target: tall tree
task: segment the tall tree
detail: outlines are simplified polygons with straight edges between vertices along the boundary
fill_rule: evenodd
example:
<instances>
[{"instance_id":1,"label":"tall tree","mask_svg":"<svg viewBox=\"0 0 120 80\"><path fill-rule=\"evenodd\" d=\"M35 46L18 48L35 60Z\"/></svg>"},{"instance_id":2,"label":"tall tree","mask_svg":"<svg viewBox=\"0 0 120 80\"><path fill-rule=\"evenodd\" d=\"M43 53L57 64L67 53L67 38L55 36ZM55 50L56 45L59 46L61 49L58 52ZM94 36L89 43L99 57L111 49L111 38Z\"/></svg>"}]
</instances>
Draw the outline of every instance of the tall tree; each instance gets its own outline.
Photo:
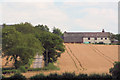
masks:
<instances>
[{"instance_id":1,"label":"tall tree","mask_svg":"<svg viewBox=\"0 0 120 80\"><path fill-rule=\"evenodd\" d=\"M63 53L65 49L64 50L63 40L58 36L52 33L48 32L43 32L41 36L39 36L39 40L41 41L43 46L45 49L44 54L43 52L45 64L46 67L48 64L48 63L52 63L58 60L57 59L59 56L60 58L61 53Z\"/></svg>"},{"instance_id":2,"label":"tall tree","mask_svg":"<svg viewBox=\"0 0 120 80\"><path fill-rule=\"evenodd\" d=\"M11 56L11 59L10 60L14 59L12 60L14 60L14 64L15 68L18 68L22 65L26 65L29 61L29 60L35 56L36 54L37 53L42 54L44 49L42 46L40 41L32 34L24 34L16 30L17 29L13 26L8 26L3 28L2 37L3 44L2 47L3 47L2 49L4 54L3 55L4 58L6 55L8 61Z\"/></svg>"}]
</instances>

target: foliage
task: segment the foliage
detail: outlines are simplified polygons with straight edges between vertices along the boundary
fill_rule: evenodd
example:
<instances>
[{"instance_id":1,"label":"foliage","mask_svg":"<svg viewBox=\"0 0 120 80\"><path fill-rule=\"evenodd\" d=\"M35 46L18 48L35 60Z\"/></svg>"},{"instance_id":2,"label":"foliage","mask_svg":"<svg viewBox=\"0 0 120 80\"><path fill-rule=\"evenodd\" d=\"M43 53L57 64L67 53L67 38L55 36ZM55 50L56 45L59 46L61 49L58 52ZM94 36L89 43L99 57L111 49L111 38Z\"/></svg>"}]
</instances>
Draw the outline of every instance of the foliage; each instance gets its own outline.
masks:
<instances>
[{"instance_id":1,"label":"foliage","mask_svg":"<svg viewBox=\"0 0 120 80\"><path fill-rule=\"evenodd\" d=\"M43 54L46 67L50 63L56 62L58 57L60 57L61 53L63 53L65 51L63 43L63 40L57 35L50 32L49 33L49 28L45 25L38 25L34 27L32 24L25 22L26 23L22 23L13 25L6 26L8 25L4 25L2 34L3 46L2 50L4 54L3 55L2 53L3 57L7 57L6 59L8 62L6 64L10 61L13 60L14 64L14 66L17 70L19 68L20 70L20 66L25 67L27 70L32 63L33 59L36 54ZM59 29L55 28L56 30L60 31ZM47 68L48 67L44 68L47 69Z\"/></svg>"},{"instance_id":2,"label":"foliage","mask_svg":"<svg viewBox=\"0 0 120 80\"><path fill-rule=\"evenodd\" d=\"M27 70L30 71L40 71L43 70L41 71L48 70L60 70L60 68L59 68L52 63L49 63L48 66L41 68L31 68Z\"/></svg>"},{"instance_id":3,"label":"foliage","mask_svg":"<svg viewBox=\"0 0 120 80\"><path fill-rule=\"evenodd\" d=\"M64 73L61 75L60 75L56 73L50 74L47 76L45 76L42 74L31 77L30 80L112 80L112 77L110 75L106 74L101 74L103 75L97 74L90 74L92 75L83 74L75 75L75 73L70 73L66 72Z\"/></svg>"},{"instance_id":4,"label":"foliage","mask_svg":"<svg viewBox=\"0 0 120 80\"><path fill-rule=\"evenodd\" d=\"M32 26L33 25L27 22L24 23L22 23L13 25L16 29L17 31L22 33L25 34L34 34L35 30L34 32L34 27Z\"/></svg>"},{"instance_id":5,"label":"foliage","mask_svg":"<svg viewBox=\"0 0 120 80\"><path fill-rule=\"evenodd\" d=\"M34 27L41 29L39 30L49 32L49 29L47 25L43 26L45 25L38 25Z\"/></svg>"},{"instance_id":6,"label":"foliage","mask_svg":"<svg viewBox=\"0 0 120 80\"><path fill-rule=\"evenodd\" d=\"M38 74L29 78L28 80L112 80L112 79L111 75L105 74L91 74L89 75L85 74L81 74L77 75L73 72L74 73L70 73L66 72L62 74L52 73L48 75L44 75L43 73ZM22 75L17 73L16 75L15 73L15 75L8 78L3 77L3 79L1 80L26 80L26 78Z\"/></svg>"},{"instance_id":7,"label":"foliage","mask_svg":"<svg viewBox=\"0 0 120 80\"><path fill-rule=\"evenodd\" d=\"M11 69L13 70L2 70L2 74L8 74L13 73L17 73L17 70L15 69Z\"/></svg>"},{"instance_id":8,"label":"foliage","mask_svg":"<svg viewBox=\"0 0 120 80\"><path fill-rule=\"evenodd\" d=\"M118 45L120 44L120 34L111 34L110 38L113 43L115 40L118 40L117 46Z\"/></svg>"},{"instance_id":9,"label":"foliage","mask_svg":"<svg viewBox=\"0 0 120 80\"><path fill-rule=\"evenodd\" d=\"M45 50L43 54L44 56L45 66L48 66L48 63L52 63L58 60L57 59L59 56L60 58L61 53L63 53L65 49L64 50L63 40L58 36L52 33L48 32L42 32L41 34L43 35L37 35L37 38L41 41L43 46Z\"/></svg>"},{"instance_id":10,"label":"foliage","mask_svg":"<svg viewBox=\"0 0 120 80\"><path fill-rule=\"evenodd\" d=\"M21 66L17 69L21 72L25 72L23 73L27 72L27 68L26 70L25 66Z\"/></svg>"},{"instance_id":11,"label":"foliage","mask_svg":"<svg viewBox=\"0 0 120 80\"><path fill-rule=\"evenodd\" d=\"M55 28L54 26L53 31L53 33L56 34L61 37L63 36L63 34L59 28Z\"/></svg>"},{"instance_id":12,"label":"foliage","mask_svg":"<svg viewBox=\"0 0 120 80\"><path fill-rule=\"evenodd\" d=\"M20 32L16 30L16 27L12 26L7 26L3 28L2 37L3 35L2 41L3 39L3 48L2 50L4 54L3 55L4 58L6 56L7 58L5 59L9 60L10 56L11 58L10 60L14 59L12 60L14 60L14 64L15 68L19 68L20 66L25 65L29 62L29 59L33 58L36 54L37 53L42 54L43 50L43 48L40 41L32 34L31 33L27 34L22 33L22 31ZM23 27L23 24L20 26L18 27Z\"/></svg>"},{"instance_id":13,"label":"foliage","mask_svg":"<svg viewBox=\"0 0 120 80\"><path fill-rule=\"evenodd\" d=\"M39 71L43 70L43 68L29 68L28 71Z\"/></svg>"},{"instance_id":14,"label":"foliage","mask_svg":"<svg viewBox=\"0 0 120 80\"><path fill-rule=\"evenodd\" d=\"M30 80L48 80L44 78L46 78L46 76L45 75L41 73L42 74L36 75L30 78Z\"/></svg>"},{"instance_id":15,"label":"foliage","mask_svg":"<svg viewBox=\"0 0 120 80\"><path fill-rule=\"evenodd\" d=\"M47 70L60 70L60 68L59 68L52 63L49 63L48 66L47 66L42 69Z\"/></svg>"},{"instance_id":16,"label":"foliage","mask_svg":"<svg viewBox=\"0 0 120 80\"><path fill-rule=\"evenodd\" d=\"M118 79L120 79L120 62L115 62L114 65L114 67L110 69L110 73L111 73L113 78Z\"/></svg>"},{"instance_id":17,"label":"foliage","mask_svg":"<svg viewBox=\"0 0 120 80\"><path fill-rule=\"evenodd\" d=\"M27 78L21 74L18 73L16 74L15 75L10 77L9 80L27 80Z\"/></svg>"},{"instance_id":18,"label":"foliage","mask_svg":"<svg viewBox=\"0 0 120 80\"><path fill-rule=\"evenodd\" d=\"M75 77L75 73L70 73L66 72L62 74L62 77L68 79L74 79Z\"/></svg>"}]
</instances>

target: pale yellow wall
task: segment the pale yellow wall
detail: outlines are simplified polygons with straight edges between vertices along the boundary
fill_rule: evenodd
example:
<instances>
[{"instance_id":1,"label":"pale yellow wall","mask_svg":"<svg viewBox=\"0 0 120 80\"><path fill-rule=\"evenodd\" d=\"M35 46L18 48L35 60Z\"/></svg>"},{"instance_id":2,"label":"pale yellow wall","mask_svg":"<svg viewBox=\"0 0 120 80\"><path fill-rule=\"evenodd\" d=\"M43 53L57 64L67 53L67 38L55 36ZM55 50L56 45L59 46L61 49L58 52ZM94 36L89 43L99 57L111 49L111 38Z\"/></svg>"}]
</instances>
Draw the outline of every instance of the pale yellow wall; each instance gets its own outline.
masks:
<instances>
[{"instance_id":1,"label":"pale yellow wall","mask_svg":"<svg viewBox=\"0 0 120 80\"><path fill-rule=\"evenodd\" d=\"M107 37L106 41L104 37L101 41L101 38L97 38L97 40L94 40L96 39L91 37L89 41L88 38L83 38L83 42L89 42L93 43L98 42L96 43L103 42L107 44L111 43L110 39L108 38Z\"/></svg>"}]
</instances>

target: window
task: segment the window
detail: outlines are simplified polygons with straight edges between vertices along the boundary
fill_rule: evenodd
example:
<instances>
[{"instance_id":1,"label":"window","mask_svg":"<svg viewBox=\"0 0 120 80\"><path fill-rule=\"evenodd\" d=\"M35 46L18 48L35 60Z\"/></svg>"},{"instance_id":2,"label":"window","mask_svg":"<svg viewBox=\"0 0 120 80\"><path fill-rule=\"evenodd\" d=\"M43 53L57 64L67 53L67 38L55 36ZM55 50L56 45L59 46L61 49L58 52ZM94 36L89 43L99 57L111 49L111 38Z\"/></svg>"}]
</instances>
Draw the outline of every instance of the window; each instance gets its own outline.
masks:
<instances>
[{"instance_id":1,"label":"window","mask_svg":"<svg viewBox=\"0 0 120 80\"><path fill-rule=\"evenodd\" d=\"M107 40L107 38L104 39Z\"/></svg>"},{"instance_id":2,"label":"window","mask_svg":"<svg viewBox=\"0 0 120 80\"><path fill-rule=\"evenodd\" d=\"M87 39L90 40L90 38Z\"/></svg>"},{"instance_id":3,"label":"window","mask_svg":"<svg viewBox=\"0 0 120 80\"><path fill-rule=\"evenodd\" d=\"M103 40L103 38L100 39Z\"/></svg>"},{"instance_id":4,"label":"window","mask_svg":"<svg viewBox=\"0 0 120 80\"><path fill-rule=\"evenodd\" d=\"M97 38L94 39L97 40Z\"/></svg>"}]
</instances>

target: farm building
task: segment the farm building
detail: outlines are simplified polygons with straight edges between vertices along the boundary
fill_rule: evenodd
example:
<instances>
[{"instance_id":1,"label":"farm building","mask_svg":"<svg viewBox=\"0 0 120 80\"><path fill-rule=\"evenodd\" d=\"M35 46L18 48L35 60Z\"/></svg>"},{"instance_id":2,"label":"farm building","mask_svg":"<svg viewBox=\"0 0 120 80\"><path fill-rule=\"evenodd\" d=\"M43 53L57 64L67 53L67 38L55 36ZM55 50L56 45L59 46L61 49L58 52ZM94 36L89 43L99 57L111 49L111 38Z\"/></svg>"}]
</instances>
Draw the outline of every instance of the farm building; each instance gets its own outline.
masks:
<instances>
[{"instance_id":1,"label":"farm building","mask_svg":"<svg viewBox=\"0 0 120 80\"><path fill-rule=\"evenodd\" d=\"M105 32L103 28L102 32L64 32L64 42L67 43L101 43L110 44L111 43L110 36L110 32Z\"/></svg>"}]
</instances>

